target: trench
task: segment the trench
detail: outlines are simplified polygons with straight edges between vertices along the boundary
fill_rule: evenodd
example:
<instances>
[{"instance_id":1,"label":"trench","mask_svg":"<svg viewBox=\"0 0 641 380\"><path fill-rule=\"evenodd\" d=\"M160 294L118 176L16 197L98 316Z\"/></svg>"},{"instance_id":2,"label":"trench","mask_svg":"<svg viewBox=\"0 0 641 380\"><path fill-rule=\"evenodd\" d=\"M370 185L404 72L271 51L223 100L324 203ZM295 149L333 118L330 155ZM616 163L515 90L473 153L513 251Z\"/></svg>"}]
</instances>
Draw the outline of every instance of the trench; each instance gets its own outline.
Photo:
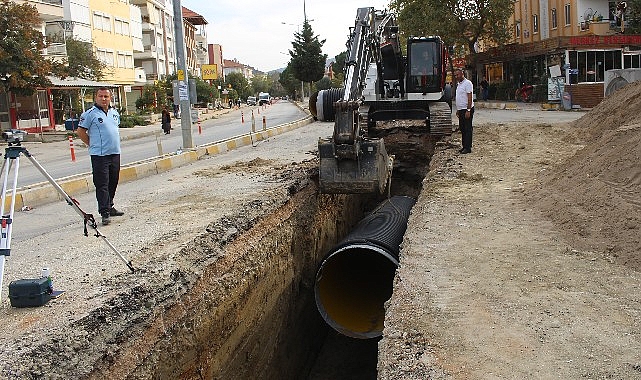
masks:
<instances>
[{"instance_id":1,"label":"trench","mask_svg":"<svg viewBox=\"0 0 641 380\"><path fill-rule=\"evenodd\" d=\"M285 204L262 218L226 246L224 258L207 267L197 281L175 305L167 306L163 311L161 327L151 324L138 340L153 339L149 350L136 354L137 362L124 378L194 379L376 379L378 335L360 337L370 339L357 339L328 324L319 310L315 296L316 276L319 265L330 251L349 234L359 221L380 205L384 198L360 195L319 195L315 181L311 181L297 190ZM436 141L424 141L423 150L431 151L429 155L419 154L395 172L391 194L417 199ZM366 271L386 277L379 292L387 298L391 295L395 267L377 274L374 265Z\"/></svg>"}]
</instances>

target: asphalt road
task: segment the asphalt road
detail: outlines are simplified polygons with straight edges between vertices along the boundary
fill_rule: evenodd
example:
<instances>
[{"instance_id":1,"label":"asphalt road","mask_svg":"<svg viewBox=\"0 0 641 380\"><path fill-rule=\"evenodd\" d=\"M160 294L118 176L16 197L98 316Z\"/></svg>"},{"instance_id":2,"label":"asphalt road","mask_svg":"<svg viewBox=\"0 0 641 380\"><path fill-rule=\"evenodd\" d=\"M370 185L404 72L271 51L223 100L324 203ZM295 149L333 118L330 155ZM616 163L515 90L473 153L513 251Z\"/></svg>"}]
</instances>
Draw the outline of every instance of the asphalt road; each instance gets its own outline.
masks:
<instances>
[{"instance_id":1,"label":"asphalt road","mask_svg":"<svg viewBox=\"0 0 641 380\"><path fill-rule=\"evenodd\" d=\"M199 146L228 139L236 136L248 134L252 127L252 112L253 110L256 130L262 129L264 116L267 128L297 120L308 115L291 102L280 101L266 108L258 107L245 107L240 110L233 110L214 119L205 120L201 122L201 134L199 134L197 123L192 125L192 136L194 145ZM172 120L173 131L168 135L161 134L160 124L121 130L121 136L140 137L123 140L121 144L122 153L121 158L121 165L125 165L135 162L145 160L182 149L183 143L180 120ZM74 139L74 149L76 161L72 163L69 142L63 141L44 143L23 143L24 147L49 175L56 179L87 173L91 171L90 159L87 150L79 139ZM18 161L19 168L17 188L23 187L47 180L25 155L21 155ZM11 188L14 173L12 169L8 187ZM159 133L149 135L151 131ZM12 167L17 167L14 160Z\"/></svg>"}]
</instances>

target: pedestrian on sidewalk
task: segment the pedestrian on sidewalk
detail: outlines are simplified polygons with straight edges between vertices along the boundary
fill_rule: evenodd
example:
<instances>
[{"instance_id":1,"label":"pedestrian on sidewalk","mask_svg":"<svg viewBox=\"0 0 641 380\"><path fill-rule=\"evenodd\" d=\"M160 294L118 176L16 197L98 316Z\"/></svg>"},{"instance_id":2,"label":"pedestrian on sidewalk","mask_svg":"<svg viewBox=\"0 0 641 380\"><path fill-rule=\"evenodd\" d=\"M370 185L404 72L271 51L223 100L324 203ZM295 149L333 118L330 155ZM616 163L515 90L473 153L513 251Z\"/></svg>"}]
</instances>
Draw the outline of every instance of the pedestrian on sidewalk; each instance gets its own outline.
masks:
<instances>
[{"instance_id":1,"label":"pedestrian on sidewalk","mask_svg":"<svg viewBox=\"0 0 641 380\"><path fill-rule=\"evenodd\" d=\"M78 128L76 132L82 141L88 146L92 167L93 182L95 187L99 213L102 217L102 225L109 225L111 216L121 216L125 214L114 207L114 199L119 179L121 149L119 132L120 116L117 110L111 106L111 92L109 88L102 87L97 90L95 97L95 104L81 115Z\"/></svg>"},{"instance_id":2,"label":"pedestrian on sidewalk","mask_svg":"<svg viewBox=\"0 0 641 380\"><path fill-rule=\"evenodd\" d=\"M455 72L455 76L458 83L456 89L456 106L457 110L456 114L459 121L459 127L462 137L462 147L459 152L462 154L466 154L471 153L472 143L472 136L473 130L472 121L474 112L473 93L473 84L465 76L462 69L457 69Z\"/></svg>"},{"instance_id":3,"label":"pedestrian on sidewalk","mask_svg":"<svg viewBox=\"0 0 641 380\"><path fill-rule=\"evenodd\" d=\"M166 135L170 134L171 126L171 117L167 107L164 107L161 114L161 126L163 130Z\"/></svg>"},{"instance_id":4,"label":"pedestrian on sidewalk","mask_svg":"<svg viewBox=\"0 0 641 380\"><path fill-rule=\"evenodd\" d=\"M480 81L481 93L483 101L487 101L489 96L489 84L485 76L483 76L481 83Z\"/></svg>"}]
</instances>

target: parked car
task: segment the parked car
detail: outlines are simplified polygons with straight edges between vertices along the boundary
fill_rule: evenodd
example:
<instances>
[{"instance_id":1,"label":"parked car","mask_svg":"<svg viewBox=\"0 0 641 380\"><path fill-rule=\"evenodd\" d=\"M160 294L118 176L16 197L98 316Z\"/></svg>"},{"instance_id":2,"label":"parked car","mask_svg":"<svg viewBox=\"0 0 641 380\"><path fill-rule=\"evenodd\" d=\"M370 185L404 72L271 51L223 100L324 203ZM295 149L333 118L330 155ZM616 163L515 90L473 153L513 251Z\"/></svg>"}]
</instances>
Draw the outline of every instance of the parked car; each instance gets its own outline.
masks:
<instances>
[{"instance_id":1,"label":"parked car","mask_svg":"<svg viewBox=\"0 0 641 380\"><path fill-rule=\"evenodd\" d=\"M247 105L251 106L255 106L257 103L257 98L253 96L249 96L247 99Z\"/></svg>"}]
</instances>

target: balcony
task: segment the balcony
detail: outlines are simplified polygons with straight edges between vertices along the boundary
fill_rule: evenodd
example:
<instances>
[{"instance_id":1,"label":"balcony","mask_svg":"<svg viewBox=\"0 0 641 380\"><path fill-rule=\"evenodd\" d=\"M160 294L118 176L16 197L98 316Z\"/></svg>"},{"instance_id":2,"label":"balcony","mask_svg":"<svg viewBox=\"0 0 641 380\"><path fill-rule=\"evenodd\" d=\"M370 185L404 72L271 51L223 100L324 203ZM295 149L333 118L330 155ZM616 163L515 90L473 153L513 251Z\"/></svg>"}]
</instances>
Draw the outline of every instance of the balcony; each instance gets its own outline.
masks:
<instances>
[{"instance_id":1,"label":"balcony","mask_svg":"<svg viewBox=\"0 0 641 380\"><path fill-rule=\"evenodd\" d=\"M616 32L615 30L611 29L610 25L610 21L605 20L603 21L596 21L584 22L580 23L579 28L579 35L606 35L615 34Z\"/></svg>"},{"instance_id":2,"label":"balcony","mask_svg":"<svg viewBox=\"0 0 641 380\"><path fill-rule=\"evenodd\" d=\"M43 22L54 20L62 19L64 15L64 12L62 4L62 0L47 0L31 1L17 0L16 3L21 4L28 4L35 7L39 14Z\"/></svg>"}]
</instances>

